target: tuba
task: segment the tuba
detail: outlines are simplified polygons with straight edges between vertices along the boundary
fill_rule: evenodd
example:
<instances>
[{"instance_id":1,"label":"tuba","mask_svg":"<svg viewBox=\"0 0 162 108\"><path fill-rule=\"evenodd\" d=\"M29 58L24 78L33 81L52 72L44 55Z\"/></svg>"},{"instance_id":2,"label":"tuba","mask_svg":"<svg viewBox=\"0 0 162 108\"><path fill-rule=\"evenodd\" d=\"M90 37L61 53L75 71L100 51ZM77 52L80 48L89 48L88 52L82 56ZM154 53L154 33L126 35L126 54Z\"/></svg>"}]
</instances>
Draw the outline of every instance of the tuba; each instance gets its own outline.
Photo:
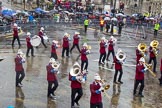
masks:
<instances>
[{"instance_id":1,"label":"tuba","mask_svg":"<svg viewBox=\"0 0 162 108\"><path fill-rule=\"evenodd\" d=\"M158 47L159 43L157 40L153 40L150 44L150 45L152 48L154 55L157 56L158 54L158 49L159 51Z\"/></svg>"},{"instance_id":2,"label":"tuba","mask_svg":"<svg viewBox=\"0 0 162 108\"><path fill-rule=\"evenodd\" d=\"M118 49L116 56L117 60L119 60L122 64L124 62L126 58L126 54L120 49Z\"/></svg>"},{"instance_id":3,"label":"tuba","mask_svg":"<svg viewBox=\"0 0 162 108\"><path fill-rule=\"evenodd\" d=\"M145 43L141 43L138 45L138 49L141 53L144 58L147 48L147 45Z\"/></svg>"},{"instance_id":4,"label":"tuba","mask_svg":"<svg viewBox=\"0 0 162 108\"><path fill-rule=\"evenodd\" d=\"M78 62L76 62L70 70L70 74L71 76L75 76L78 82L83 83L85 83L86 78L85 80L85 78L86 74L81 72L81 68Z\"/></svg>"}]
</instances>

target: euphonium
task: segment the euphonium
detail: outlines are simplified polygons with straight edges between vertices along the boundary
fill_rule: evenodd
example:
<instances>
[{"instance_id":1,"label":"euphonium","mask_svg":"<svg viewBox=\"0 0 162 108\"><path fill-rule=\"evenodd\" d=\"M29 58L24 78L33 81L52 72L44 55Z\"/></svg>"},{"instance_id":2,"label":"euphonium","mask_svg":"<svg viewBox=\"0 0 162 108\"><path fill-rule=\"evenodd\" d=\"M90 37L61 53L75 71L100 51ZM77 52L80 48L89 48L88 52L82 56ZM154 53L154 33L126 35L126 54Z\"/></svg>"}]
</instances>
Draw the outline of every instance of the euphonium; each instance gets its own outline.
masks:
<instances>
[{"instance_id":1,"label":"euphonium","mask_svg":"<svg viewBox=\"0 0 162 108\"><path fill-rule=\"evenodd\" d=\"M116 56L116 57L122 64L124 62L126 58L126 54L120 49L118 49Z\"/></svg>"},{"instance_id":2,"label":"euphonium","mask_svg":"<svg viewBox=\"0 0 162 108\"><path fill-rule=\"evenodd\" d=\"M140 43L138 46L138 50L141 52L142 56L146 56L145 55L147 49L147 45L144 43Z\"/></svg>"},{"instance_id":3,"label":"euphonium","mask_svg":"<svg viewBox=\"0 0 162 108\"><path fill-rule=\"evenodd\" d=\"M155 54L156 57L158 54L158 48L159 42L157 40L153 40L150 44L150 46L154 49L152 49L154 54Z\"/></svg>"}]
</instances>

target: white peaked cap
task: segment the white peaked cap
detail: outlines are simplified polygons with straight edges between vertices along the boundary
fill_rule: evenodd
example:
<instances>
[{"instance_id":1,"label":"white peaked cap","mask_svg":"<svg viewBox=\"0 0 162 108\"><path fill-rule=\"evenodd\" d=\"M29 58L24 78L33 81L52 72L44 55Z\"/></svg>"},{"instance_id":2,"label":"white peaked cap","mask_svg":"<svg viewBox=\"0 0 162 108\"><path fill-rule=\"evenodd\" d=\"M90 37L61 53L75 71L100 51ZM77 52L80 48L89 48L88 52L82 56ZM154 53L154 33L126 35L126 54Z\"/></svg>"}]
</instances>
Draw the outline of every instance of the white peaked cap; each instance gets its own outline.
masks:
<instances>
[{"instance_id":1,"label":"white peaked cap","mask_svg":"<svg viewBox=\"0 0 162 108\"><path fill-rule=\"evenodd\" d=\"M23 54L22 50L20 48L17 53L17 54L21 54L19 55Z\"/></svg>"},{"instance_id":2,"label":"white peaked cap","mask_svg":"<svg viewBox=\"0 0 162 108\"><path fill-rule=\"evenodd\" d=\"M102 36L101 40L105 40L107 38L103 37Z\"/></svg>"},{"instance_id":3,"label":"white peaked cap","mask_svg":"<svg viewBox=\"0 0 162 108\"><path fill-rule=\"evenodd\" d=\"M30 36L32 34L29 32L27 32L27 35Z\"/></svg>"},{"instance_id":4,"label":"white peaked cap","mask_svg":"<svg viewBox=\"0 0 162 108\"><path fill-rule=\"evenodd\" d=\"M115 37L111 36L110 39L113 39Z\"/></svg>"},{"instance_id":5,"label":"white peaked cap","mask_svg":"<svg viewBox=\"0 0 162 108\"><path fill-rule=\"evenodd\" d=\"M17 27L17 25L18 24L14 23L14 26Z\"/></svg>"},{"instance_id":6,"label":"white peaked cap","mask_svg":"<svg viewBox=\"0 0 162 108\"><path fill-rule=\"evenodd\" d=\"M138 60L145 63L145 59L142 57Z\"/></svg>"},{"instance_id":7,"label":"white peaked cap","mask_svg":"<svg viewBox=\"0 0 162 108\"><path fill-rule=\"evenodd\" d=\"M87 45L87 43L85 43L82 45L86 47Z\"/></svg>"},{"instance_id":8,"label":"white peaked cap","mask_svg":"<svg viewBox=\"0 0 162 108\"><path fill-rule=\"evenodd\" d=\"M79 32L75 32L75 34L81 34Z\"/></svg>"},{"instance_id":9,"label":"white peaked cap","mask_svg":"<svg viewBox=\"0 0 162 108\"><path fill-rule=\"evenodd\" d=\"M44 30L44 26L43 28L42 26L40 30Z\"/></svg>"},{"instance_id":10,"label":"white peaked cap","mask_svg":"<svg viewBox=\"0 0 162 108\"><path fill-rule=\"evenodd\" d=\"M68 33L64 33L64 36L68 36Z\"/></svg>"},{"instance_id":11,"label":"white peaked cap","mask_svg":"<svg viewBox=\"0 0 162 108\"><path fill-rule=\"evenodd\" d=\"M54 58L50 58L49 63L51 63L55 62L55 59Z\"/></svg>"},{"instance_id":12,"label":"white peaked cap","mask_svg":"<svg viewBox=\"0 0 162 108\"><path fill-rule=\"evenodd\" d=\"M54 40L52 42L56 44L58 44L58 41Z\"/></svg>"},{"instance_id":13,"label":"white peaked cap","mask_svg":"<svg viewBox=\"0 0 162 108\"><path fill-rule=\"evenodd\" d=\"M94 77L95 80L101 80L101 78L97 72Z\"/></svg>"}]
</instances>

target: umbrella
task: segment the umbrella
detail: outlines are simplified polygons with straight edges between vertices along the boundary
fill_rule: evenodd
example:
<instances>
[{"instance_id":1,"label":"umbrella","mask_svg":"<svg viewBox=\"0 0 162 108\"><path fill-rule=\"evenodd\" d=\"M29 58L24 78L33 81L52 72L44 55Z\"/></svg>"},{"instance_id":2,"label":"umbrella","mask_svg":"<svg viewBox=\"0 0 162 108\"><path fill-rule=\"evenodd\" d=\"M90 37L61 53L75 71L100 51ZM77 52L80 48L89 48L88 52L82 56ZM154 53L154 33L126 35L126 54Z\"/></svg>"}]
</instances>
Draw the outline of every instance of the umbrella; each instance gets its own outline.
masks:
<instances>
[{"instance_id":1,"label":"umbrella","mask_svg":"<svg viewBox=\"0 0 162 108\"><path fill-rule=\"evenodd\" d=\"M156 19L152 17L148 19L153 20Z\"/></svg>"},{"instance_id":2,"label":"umbrella","mask_svg":"<svg viewBox=\"0 0 162 108\"><path fill-rule=\"evenodd\" d=\"M119 13L115 15L118 17L119 16L123 17L127 16L121 13Z\"/></svg>"},{"instance_id":3,"label":"umbrella","mask_svg":"<svg viewBox=\"0 0 162 108\"><path fill-rule=\"evenodd\" d=\"M7 15L12 16L16 14L16 12L12 10L3 10L2 13L2 15L5 15L3 16Z\"/></svg>"},{"instance_id":4,"label":"umbrella","mask_svg":"<svg viewBox=\"0 0 162 108\"><path fill-rule=\"evenodd\" d=\"M117 18L114 17L110 20L117 21Z\"/></svg>"},{"instance_id":5,"label":"umbrella","mask_svg":"<svg viewBox=\"0 0 162 108\"><path fill-rule=\"evenodd\" d=\"M105 17L104 20L110 20L110 17Z\"/></svg>"}]
</instances>

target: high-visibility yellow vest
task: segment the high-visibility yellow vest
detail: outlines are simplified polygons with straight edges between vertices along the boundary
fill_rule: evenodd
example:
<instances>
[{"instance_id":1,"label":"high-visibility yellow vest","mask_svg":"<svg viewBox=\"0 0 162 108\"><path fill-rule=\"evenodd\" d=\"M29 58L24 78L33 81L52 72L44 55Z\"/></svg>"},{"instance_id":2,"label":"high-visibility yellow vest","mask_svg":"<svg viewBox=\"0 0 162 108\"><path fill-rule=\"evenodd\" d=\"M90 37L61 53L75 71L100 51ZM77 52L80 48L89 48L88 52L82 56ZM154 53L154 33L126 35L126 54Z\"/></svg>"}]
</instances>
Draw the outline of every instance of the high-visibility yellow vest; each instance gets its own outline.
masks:
<instances>
[{"instance_id":1,"label":"high-visibility yellow vest","mask_svg":"<svg viewBox=\"0 0 162 108\"><path fill-rule=\"evenodd\" d=\"M101 20L100 23L100 25L104 25L104 20Z\"/></svg>"},{"instance_id":2,"label":"high-visibility yellow vest","mask_svg":"<svg viewBox=\"0 0 162 108\"><path fill-rule=\"evenodd\" d=\"M84 25L88 25L89 23L88 19L87 18L84 22Z\"/></svg>"},{"instance_id":3,"label":"high-visibility yellow vest","mask_svg":"<svg viewBox=\"0 0 162 108\"><path fill-rule=\"evenodd\" d=\"M160 26L159 24L155 24L154 29L155 30L159 30Z\"/></svg>"}]
</instances>

